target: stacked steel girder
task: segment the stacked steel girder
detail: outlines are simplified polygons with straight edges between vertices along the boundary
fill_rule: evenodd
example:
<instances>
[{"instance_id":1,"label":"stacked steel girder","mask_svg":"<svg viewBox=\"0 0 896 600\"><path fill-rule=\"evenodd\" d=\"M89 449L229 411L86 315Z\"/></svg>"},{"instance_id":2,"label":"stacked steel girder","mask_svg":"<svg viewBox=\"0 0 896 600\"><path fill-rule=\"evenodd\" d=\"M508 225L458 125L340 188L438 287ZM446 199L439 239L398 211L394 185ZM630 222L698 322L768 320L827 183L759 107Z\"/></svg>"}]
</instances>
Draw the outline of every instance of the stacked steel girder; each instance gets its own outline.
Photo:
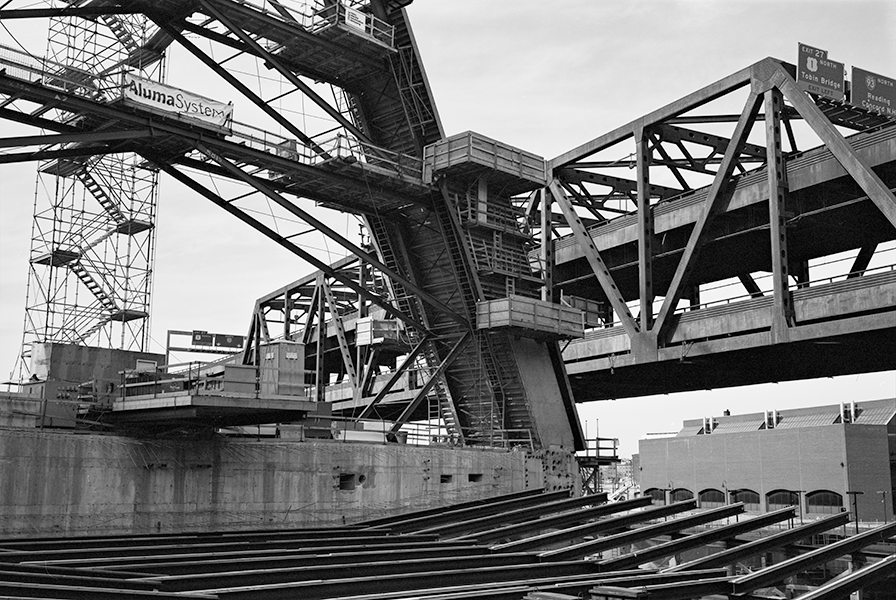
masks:
<instances>
[{"instance_id":1,"label":"stacked steel girder","mask_svg":"<svg viewBox=\"0 0 896 600\"><path fill-rule=\"evenodd\" d=\"M150 594L155 598L400 598L535 598L538 591L554 598L694 598L709 594L743 595L774 588L781 594L796 583L813 598L838 598L860 589L870 592L891 589L896 573L896 557L881 546L896 535L896 524L883 525L848 538L836 535L849 518L845 512L794 528L794 507L746 519L742 503L698 511L693 500L651 508L649 496L607 505L605 494L570 499L566 491L546 493L535 490L378 519L346 527L108 537L21 539L0 540L0 593L8 596L70 598L94 597L137 598ZM807 548L799 542L826 532L831 542ZM826 564L823 580L804 578L803 574ZM854 572L841 577L832 574L852 567ZM775 535L761 535L767 527L775 527ZM729 550L710 552L719 543ZM703 555L708 558L692 560L680 557Z\"/></svg>"}]
</instances>

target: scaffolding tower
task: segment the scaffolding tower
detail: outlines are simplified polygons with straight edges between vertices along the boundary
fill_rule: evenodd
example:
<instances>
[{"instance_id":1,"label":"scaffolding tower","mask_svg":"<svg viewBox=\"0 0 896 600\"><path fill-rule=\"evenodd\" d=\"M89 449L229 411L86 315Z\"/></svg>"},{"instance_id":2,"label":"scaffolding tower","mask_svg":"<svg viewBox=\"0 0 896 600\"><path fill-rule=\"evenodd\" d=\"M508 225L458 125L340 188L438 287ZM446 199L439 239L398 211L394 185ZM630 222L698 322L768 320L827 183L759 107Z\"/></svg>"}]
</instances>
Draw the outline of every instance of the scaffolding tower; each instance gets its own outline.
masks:
<instances>
[{"instance_id":1,"label":"scaffolding tower","mask_svg":"<svg viewBox=\"0 0 896 600\"><path fill-rule=\"evenodd\" d=\"M21 378L31 372L30 361L35 343L65 343L144 351L148 342L158 194L158 171L132 152L93 153L89 142L79 141L67 145L70 156L39 162L34 203L25 318L20 359L14 374ZM18 57L23 69L50 86L97 101L108 102L120 97L125 71L161 83L166 75L162 52L151 51L154 29L147 18L138 14L106 14L93 19L54 17L48 21L46 58ZM48 102L38 110L41 115L72 126L85 117ZM72 7L84 2L68 2Z\"/></svg>"}]
</instances>

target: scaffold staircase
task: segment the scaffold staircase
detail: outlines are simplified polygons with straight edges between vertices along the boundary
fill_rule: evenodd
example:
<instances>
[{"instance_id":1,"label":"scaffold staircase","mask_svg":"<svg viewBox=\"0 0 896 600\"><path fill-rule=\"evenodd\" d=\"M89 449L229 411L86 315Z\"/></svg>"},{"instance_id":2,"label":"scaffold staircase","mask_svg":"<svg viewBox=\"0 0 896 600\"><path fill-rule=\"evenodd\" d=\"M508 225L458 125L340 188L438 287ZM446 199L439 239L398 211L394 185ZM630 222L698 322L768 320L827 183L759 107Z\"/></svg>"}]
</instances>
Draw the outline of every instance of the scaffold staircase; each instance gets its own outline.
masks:
<instances>
[{"instance_id":1,"label":"scaffold staircase","mask_svg":"<svg viewBox=\"0 0 896 600\"><path fill-rule=\"evenodd\" d=\"M127 219L118 206L118 202L109 196L99 182L95 179L90 171L85 169L79 171L76 176L91 195L100 205L109 216L119 225L126 223Z\"/></svg>"},{"instance_id":2,"label":"scaffold staircase","mask_svg":"<svg viewBox=\"0 0 896 600\"><path fill-rule=\"evenodd\" d=\"M141 46L134 38L121 18L115 15L102 15L100 19L110 30L125 50L128 55L140 50Z\"/></svg>"},{"instance_id":3,"label":"scaffold staircase","mask_svg":"<svg viewBox=\"0 0 896 600\"><path fill-rule=\"evenodd\" d=\"M108 294L103 287L91 274L85 267L79 259L68 264L69 268L100 303L110 314L119 311L115 302Z\"/></svg>"}]
</instances>

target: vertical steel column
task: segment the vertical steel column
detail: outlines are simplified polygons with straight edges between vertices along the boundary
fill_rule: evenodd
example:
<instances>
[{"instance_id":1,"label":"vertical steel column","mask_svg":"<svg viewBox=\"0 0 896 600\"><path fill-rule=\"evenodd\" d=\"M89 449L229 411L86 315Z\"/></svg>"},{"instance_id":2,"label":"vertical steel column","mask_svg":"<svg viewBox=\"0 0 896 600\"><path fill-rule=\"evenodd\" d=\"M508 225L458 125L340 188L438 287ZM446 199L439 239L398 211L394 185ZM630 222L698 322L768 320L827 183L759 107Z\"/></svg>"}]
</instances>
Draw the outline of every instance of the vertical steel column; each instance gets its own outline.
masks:
<instances>
[{"instance_id":1,"label":"vertical steel column","mask_svg":"<svg viewBox=\"0 0 896 600\"><path fill-rule=\"evenodd\" d=\"M316 352L315 357L315 401L320 402L325 401L325 388L327 383L324 379L325 375L324 362L325 325L324 314L326 300L323 293L324 279L323 273L318 276L316 284L316 297L317 301L316 306L312 305L311 310L317 310Z\"/></svg>"},{"instance_id":2,"label":"vertical steel column","mask_svg":"<svg viewBox=\"0 0 896 600\"><path fill-rule=\"evenodd\" d=\"M542 277L543 283L541 297L542 301L554 301L554 269L555 263L552 218L551 210L552 197L544 187L539 191L541 210L541 249Z\"/></svg>"},{"instance_id":3,"label":"vertical steel column","mask_svg":"<svg viewBox=\"0 0 896 600\"><path fill-rule=\"evenodd\" d=\"M290 291L286 290L284 294L284 318L283 331L284 339L289 340L291 333L291 323L290 318L292 307L290 295Z\"/></svg>"},{"instance_id":4,"label":"vertical steel column","mask_svg":"<svg viewBox=\"0 0 896 600\"><path fill-rule=\"evenodd\" d=\"M638 249L639 277L640 329L642 333L648 332L652 326L653 316L653 299L652 245L654 234L654 224L652 210L650 203L649 180L649 171L651 152L646 132L642 129L637 133L637 181L638 227L639 242Z\"/></svg>"},{"instance_id":5,"label":"vertical steel column","mask_svg":"<svg viewBox=\"0 0 896 600\"><path fill-rule=\"evenodd\" d=\"M794 325L794 313L788 279L788 265L785 202L788 191L787 175L781 144L781 134L783 102L783 95L776 87L765 92L764 102L769 200L769 215L771 235L771 256L773 279L773 309L771 332L772 343L781 343L789 340L788 328Z\"/></svg>"}]
</instances>

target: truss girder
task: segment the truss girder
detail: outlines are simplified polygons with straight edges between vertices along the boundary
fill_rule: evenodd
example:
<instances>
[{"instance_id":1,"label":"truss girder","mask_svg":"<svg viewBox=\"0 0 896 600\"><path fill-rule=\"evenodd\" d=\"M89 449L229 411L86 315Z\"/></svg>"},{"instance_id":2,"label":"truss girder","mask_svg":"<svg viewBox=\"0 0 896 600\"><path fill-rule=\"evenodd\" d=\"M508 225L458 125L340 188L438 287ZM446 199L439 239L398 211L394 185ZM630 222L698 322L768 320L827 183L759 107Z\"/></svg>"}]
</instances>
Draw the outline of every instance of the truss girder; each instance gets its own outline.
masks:
<instances>
[{"instance_id":1,"label":"truss girder","mask_svg":"<svg viewBox=\"0 0 896 600\"><path fill-rule=\"evenodd\" d=\"M602 222L585 229L579 217L559 226L565 230L557 242L554 285L567 293L610 303L626 342L595 343L597 369L614 371L614 358L621 350L624 364L659 370L648 365L664 361L687 334L677 334L685 316L700 318L699 286L727 277L738 277L755 300L764 294L752 276L759 270L773 273L768 313L774 322L767 334L771 345L805 339L793 309L791 276L803 287L808 286L807 260L830 246L829 255L843 250L844 241L816 243L808 249L810 230L841 216L820 214L831 205L828 196L852 198L863 205L862 213L851 212L852 220L877 208L874 222L851 269L850 280L862 275L879 243L894 238L896 207L892 185L892 163L883 156L892 146L892 123L853 116L848 124L836 115L838 107L814 100L797 88L790 65L768 58L551 160L548 166L557 181L550 186L557 198L567 197L570 212L604 210L584 185L602 185L631 199L624 220ZM735 91L746 96L743 112L736 116L690 114ZM822 147L789 156L782 147L786 137L792 152L798 147L791 120L802 119L822 142ZM656 189L652 180L655 169L667 169L683 189ZM712 176L711 185L691 191L682 174L689 170ZM585 342L568 357L578 363L575 378L587 384ZM864 132L848 142L834 126L849 125ZM620 181L612 172L638 167L635 181ZM708 124L733 123L733 133L726 138ZM627 159L603 160L594 155L604 152L629 153ZM749 142L759 131L757 121L763 121L764 145ZM637 300L639 323L632 325L629 309ZM748 272L734 268L740 250ZM760 203L763 193L771 197L765 216ZM661 234L653 228L655 214L661 214ZM680 300L691 299L688 313L681 313ZM792 197L789 171L796 180L797 195ZM825 160L825 171L811 171L819 160ZM623 383L632 389L625 395L636 395L637 382ZM691 348L686 341L680 352L682 362ZM764 248L756 247L764 231L768 232ZM651 318L655 301L659 305L655 320ZM594 381L603 381L604 375L596 373ZM710 154L698 157L701 147ZM714 330L705 335L723 336ZM865 199L852 190L867 193Z\"/></svg>"}]
</instances>

